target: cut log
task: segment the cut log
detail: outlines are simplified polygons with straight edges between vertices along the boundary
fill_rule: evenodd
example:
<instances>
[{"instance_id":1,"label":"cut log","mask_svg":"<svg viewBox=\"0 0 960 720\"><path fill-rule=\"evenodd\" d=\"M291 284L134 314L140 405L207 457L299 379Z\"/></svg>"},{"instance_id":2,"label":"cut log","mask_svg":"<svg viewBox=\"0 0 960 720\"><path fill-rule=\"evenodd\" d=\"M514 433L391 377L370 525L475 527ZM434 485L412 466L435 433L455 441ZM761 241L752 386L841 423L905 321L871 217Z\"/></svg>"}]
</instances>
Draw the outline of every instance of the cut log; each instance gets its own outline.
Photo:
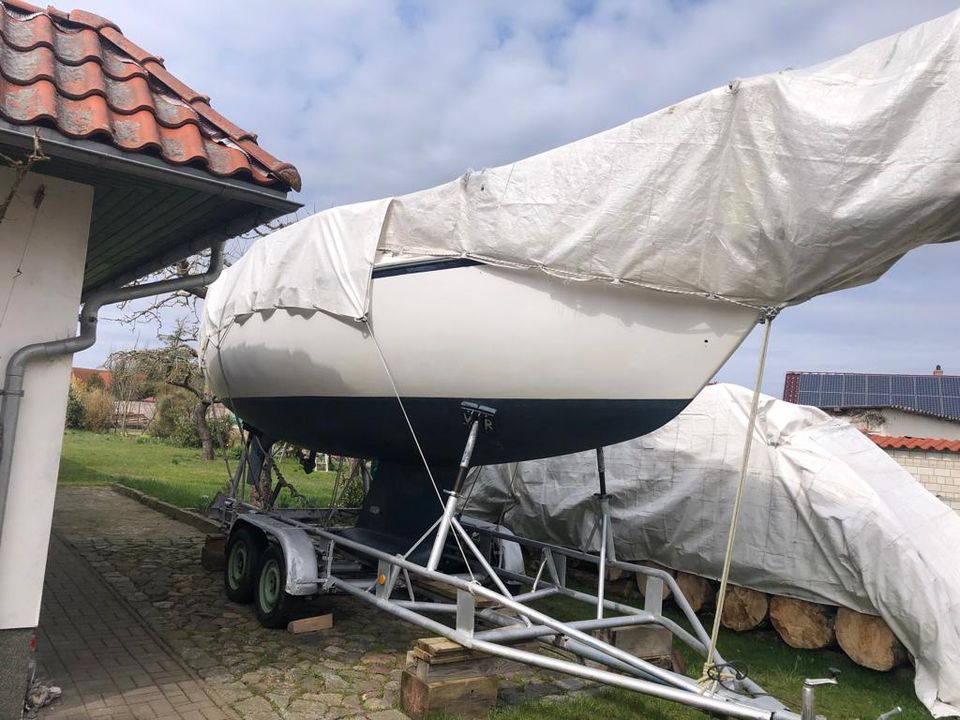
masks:
<instances>
[{"instance_id":1,"label":"cut log","mask_svg":"<svg viewBox=\"0 0 960 720\"><path fill-rule=\"evenodd\" d=\"M625 571L618 567L612 566L608 566L606 572L606 580L615 582L624 577Z\"/></svg>"},{"instance_id":2,"label":"cut log","mask_svg":"<svg viewBox=\"0 0 960 720\"><path fill-rule=\"evenodd\" d=\"M693 611L698 613L702 608L710 606L714 603L716 595L716 588L714 582L706 578L683 572L677 572L676 580L680 590L689 602Z\"/></svg>"},{"instance_id":3,"label":"cut log","mask_svg":"<svg viewBox=\"0 0 960 720\"><path fill-rule=\"evenodd\" d=\"M646 584L648 576L640 573L635 573L634 576L636 585L641 595L645 595L646 589ZM665 571L672 576L676 578L676 571L653 562L641 562L637 564ZM665 582L663 585L663 600L669 599L672 595L671 590Z\"/></svg>"},{"instance_id":4,"label":"cut log","mask_svg":"<svg viewBox=\"0 0 960 720\"><path fill-rule=\"evenodd\" d=\"M771 597L769 611L771 623L784 642L791 647L801 649L821 649L831 645L837 640L834 628L836 608L820 604L784 597Z\"/></svg>"},{"instance_id":5,"label":"cut log","mask_svg":"<svg viewBox=\"0 0 960 720\"><path fill-rule=\"evenodd\" d=\"M851 660L859 665L878 671L887 671L895 668L904 663L907 657L906 650L882 618L864 614L845 608L840 608L837 613L835 624L836 635L838 643Z\"/></svg>"},{"instance_id":6,"label":"cut log","mask_svg":"<svg viewBox=\"0 0 960 720\"><path fill-rule=\"evenodd\" d=\"M759 626L766 618L768 614L769 604L768 596L764 593L738 586L728 585L721 618L721 624L726 628L739 632L751 630Z\"/></svg>"}]
</instances>

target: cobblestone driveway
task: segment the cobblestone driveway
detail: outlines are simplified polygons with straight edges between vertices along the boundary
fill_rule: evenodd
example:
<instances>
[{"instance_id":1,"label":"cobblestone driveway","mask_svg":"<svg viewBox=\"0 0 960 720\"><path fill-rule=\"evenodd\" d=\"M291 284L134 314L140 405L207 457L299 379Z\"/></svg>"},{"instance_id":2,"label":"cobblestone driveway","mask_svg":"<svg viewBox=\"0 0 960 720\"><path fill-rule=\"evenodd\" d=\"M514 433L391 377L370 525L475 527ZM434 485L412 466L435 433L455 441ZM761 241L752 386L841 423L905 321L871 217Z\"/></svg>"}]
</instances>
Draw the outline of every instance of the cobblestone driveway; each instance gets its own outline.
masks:
<instances>
[{"instance_id":1,"label":"cobblestone driveway","mask_svg":"<svg viewBox=\"0 0 960 720\"><path fill-rule=\"evenodd\" d=\"M197 690L207 693L225 710L248 720L297 720L360 717L388 720L405 718L396 708L403 661L414 640L426 632L344 597L326 599L315 610L334 613L334 629L299 636L260 628L250 607L230 603L223 594L221 574L204 570L198 562L204 534L106 488L60 488L54 522L56 534L74 548L142 619L143 623L201 680ZM570 680L556 681L544 676L515 676L500 684L502 703L560 693L569 688ZM75 717L61 714L70 701L71 686L54 673L63 667L51 662L52 682L65 684L64 708L47 710L43 717ZM41 652L59 651L57 636L49 638L54 648L41 648ZM145 710L135 718L168 718ZM75 715L79 718L124 716L106 714ZM224 716L211 714L190 716L205 719Z\"/></svg>"}]
</instances>

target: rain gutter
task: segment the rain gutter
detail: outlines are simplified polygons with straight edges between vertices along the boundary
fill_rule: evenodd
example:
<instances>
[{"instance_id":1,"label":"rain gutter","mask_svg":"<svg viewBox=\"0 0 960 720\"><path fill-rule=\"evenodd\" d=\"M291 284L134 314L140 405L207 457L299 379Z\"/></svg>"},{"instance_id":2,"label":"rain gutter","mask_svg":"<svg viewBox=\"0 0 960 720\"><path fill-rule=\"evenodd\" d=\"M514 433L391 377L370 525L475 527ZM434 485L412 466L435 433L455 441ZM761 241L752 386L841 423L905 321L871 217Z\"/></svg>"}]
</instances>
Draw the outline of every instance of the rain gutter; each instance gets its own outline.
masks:
<instances>
[{"instance_id":1,"label":"rain gutter","mask_svg":"<svg viewBox=\"0 0 960 720\"><path fill-rule=\"evenodd\" d=\"M213 245L207 270L203 273L143 284L109 288L92 292L86 297L79 316L80 332L75 337L32 344L23 347L13 354L7 363L0 407L0 540L2 540L4 520L12 467L12 459L26 367L29 362L36 359L46 359L68 355L87 349L96 342L98 315L102 306L151 296L159 294L193 289L209 285L220 275L224 265L223 255L225 242L221 241Z\"/></svg>"}]
</instances>

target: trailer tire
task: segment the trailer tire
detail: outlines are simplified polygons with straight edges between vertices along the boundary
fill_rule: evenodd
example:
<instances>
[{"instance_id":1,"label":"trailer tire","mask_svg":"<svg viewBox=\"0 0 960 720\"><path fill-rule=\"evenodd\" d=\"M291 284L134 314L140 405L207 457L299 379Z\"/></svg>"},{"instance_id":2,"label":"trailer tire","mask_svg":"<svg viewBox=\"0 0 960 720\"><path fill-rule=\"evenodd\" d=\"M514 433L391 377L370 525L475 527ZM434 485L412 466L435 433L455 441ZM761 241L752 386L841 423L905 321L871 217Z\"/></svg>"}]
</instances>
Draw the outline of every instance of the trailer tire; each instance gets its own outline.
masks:
<instances>
[{"instance_id":1,"label":"trailer tire","mask_svg":"<svg viewBox=\"0 0 960 720\"><path fill-rule=\"evenodd\" d=\"M264 628L281 628L286 627L299 598L286 593L286 565L282 549L277 544L270 544L261 556L257 576L255 599L254 603L258 620Z\"/></svg>"},{"instance_id":2,"label":"trailer tire","mask_svg":"<svg viewBox=\"0 0 960 720\"><path fill-rule=\"evenodd\" d=\"M263 541L254 530L246 527L240 527L233 532L228 543L224 573L224 583L226 595L231 601L239 603L249 603L253 600Z\"/></svg>"}]
</instances>

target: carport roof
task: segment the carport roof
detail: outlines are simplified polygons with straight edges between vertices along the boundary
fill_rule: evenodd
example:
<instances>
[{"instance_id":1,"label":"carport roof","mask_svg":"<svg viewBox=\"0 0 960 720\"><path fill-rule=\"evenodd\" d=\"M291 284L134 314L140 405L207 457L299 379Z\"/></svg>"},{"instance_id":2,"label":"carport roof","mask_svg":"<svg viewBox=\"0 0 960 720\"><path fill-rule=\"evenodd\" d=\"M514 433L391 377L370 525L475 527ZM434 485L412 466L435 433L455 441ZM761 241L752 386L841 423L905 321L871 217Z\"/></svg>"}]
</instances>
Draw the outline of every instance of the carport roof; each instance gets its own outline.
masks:
<instances>
[{"instance_id":1,"label":"carport roof","mask_svg":"<svg viewBox=\"0 0 960 720\"><path fill-rule=\"evenodd\" d=\"M300 189L301 177L293 165L279 160L258 145L257 136L240 128L212 108L209 98L191 89L165 69L163 59L135 45L109 20L85 11L64 12L51 7L43 9L20 0L0 1L0 152L17 157L33 144L34 133L39 136L44 154L51 159L34 165L34 171L94 185L95 195L84 283L84 290L131 280L300 207L286 198L287 191Z\"/></svg>"}]
</instances>

